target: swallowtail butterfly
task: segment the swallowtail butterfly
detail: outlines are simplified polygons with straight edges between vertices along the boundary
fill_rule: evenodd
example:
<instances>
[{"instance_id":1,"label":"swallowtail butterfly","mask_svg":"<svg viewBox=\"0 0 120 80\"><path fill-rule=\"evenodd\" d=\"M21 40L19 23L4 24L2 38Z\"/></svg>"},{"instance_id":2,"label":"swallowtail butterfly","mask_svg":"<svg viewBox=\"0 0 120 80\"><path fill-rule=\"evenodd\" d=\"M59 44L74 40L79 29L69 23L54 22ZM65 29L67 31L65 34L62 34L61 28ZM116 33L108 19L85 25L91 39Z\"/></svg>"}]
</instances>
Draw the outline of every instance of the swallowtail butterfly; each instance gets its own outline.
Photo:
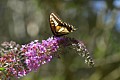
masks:
<instances>
[{"instance_id":1,"label":"swallowtail butterfly","mask_svg":"<svg viewBox=\"0 0 120 80\"><path fill-rule=\"evenodd\" d=\"M70 33L71 32L72 32L76 30L73 26L68 24L69 23L64 22L53 13L51 13L50 16L50 25L53 35L57 37L65 35Z\"/></svg>"}]
</instances>

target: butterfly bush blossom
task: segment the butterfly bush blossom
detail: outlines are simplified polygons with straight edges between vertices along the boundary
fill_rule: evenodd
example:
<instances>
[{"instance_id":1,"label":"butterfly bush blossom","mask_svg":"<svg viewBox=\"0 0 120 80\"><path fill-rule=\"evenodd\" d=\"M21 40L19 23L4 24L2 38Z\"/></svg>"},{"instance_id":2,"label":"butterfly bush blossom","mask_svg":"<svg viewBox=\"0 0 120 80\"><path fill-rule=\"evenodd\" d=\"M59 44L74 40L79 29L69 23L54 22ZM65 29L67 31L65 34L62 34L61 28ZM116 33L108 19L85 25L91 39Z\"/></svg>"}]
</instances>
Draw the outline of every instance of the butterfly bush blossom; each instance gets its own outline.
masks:
<instances>
[{"instance_id":1,"label":"butterfly bush blossom","mask_svg":"<svg viewBox=\"0 0 120 80\"><path fill-rule=\"evenodd\" d=\"M33 71L37 71L40 66L51 61L51 60L54 56L58 50L62 48L61 46L72 46L75 51L83 57L85 58L85 63L86 63L91 66L95 65L94 64L94 63L88 51L85 46L81 41L77 40L73 39L75 38L63 37L51 37L46 40L42 40L41 44L38 40L35 40L27 44L21 46L12 41L10 42L4 42L2 45L2 47L0 51L0 68L2 68L5 70L0 70L0 76L1 78L1 74L5 74L4 75L7 79L11 77L12 76L16 77L17 78L23 77L24 76L30 72ZM3 75L2 76L3 78Z\"/></svg>"}]
</instances>

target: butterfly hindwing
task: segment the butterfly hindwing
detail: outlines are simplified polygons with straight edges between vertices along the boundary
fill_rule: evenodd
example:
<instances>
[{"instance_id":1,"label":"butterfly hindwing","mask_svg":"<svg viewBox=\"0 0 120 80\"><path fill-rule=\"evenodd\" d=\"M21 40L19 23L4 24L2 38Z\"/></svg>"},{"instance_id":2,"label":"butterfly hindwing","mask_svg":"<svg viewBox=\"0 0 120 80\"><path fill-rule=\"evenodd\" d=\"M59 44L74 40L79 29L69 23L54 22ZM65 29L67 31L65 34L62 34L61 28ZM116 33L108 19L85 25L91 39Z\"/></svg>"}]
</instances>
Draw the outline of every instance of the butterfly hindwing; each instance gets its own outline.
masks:
<instances>
[{"instance_id":1,"label":"butterfly hindwing","mask_svg":"<svg viewBox=\"0 0 120 80\"><path fill-rule=\"evenodd\" d=\"M50 16L50 25L52 32L54 35L55 36L62 36L74 31L75 30L76 30L73 26L66 23L67 22L61 22L63 21L59 18L53 13L51 13Z\"/></svg>"}]
</instances>

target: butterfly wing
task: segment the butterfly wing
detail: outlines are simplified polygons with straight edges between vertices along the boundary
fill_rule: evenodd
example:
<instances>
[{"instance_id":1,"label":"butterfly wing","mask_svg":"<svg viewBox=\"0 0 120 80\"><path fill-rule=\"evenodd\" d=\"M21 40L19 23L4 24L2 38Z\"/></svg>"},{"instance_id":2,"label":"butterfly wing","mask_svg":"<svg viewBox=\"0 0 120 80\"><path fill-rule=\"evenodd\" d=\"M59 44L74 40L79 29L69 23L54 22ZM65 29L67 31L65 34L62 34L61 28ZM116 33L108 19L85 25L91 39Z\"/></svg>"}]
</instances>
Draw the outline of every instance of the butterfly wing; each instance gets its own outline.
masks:
<instances>
[{"instance_id":1,"label":"butterfly wing","mask_svg":"<svg viewBox=\"0 0 120 80\"><path fill-rule=\"evenodd\" d=\"M54 35L55 36L62 36L74 31L75 30L76 30L73 26L68 24L64 22L61 22L63 21L54 14L55 13L51 13L50 16L50 25L52 32Z\"/></svg>"}]
</instances>

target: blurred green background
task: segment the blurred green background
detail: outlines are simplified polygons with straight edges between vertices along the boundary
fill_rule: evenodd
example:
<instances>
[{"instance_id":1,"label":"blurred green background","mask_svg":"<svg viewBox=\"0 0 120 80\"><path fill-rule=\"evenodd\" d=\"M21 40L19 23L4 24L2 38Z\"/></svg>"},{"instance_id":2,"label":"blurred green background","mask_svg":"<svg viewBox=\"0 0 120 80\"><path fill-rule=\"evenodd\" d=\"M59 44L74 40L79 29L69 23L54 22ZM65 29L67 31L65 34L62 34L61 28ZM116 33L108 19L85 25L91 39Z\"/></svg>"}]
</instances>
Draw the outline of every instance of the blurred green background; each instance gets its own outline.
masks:
<instances>
[{"instance_id":1,"label":"blurred green background","mask_svg":"<svg viewBox=\"0 0 120 80\"><path fill-rule=\"evenodd\" d=\"M78 30L68 35L67 36L75 38L80 40L84 42L95 61L95 66L94 68L90 68L84 63L84 59L82 58L76 53L69 48L67 48L63 49L61 53L62 55L62 59L54 58L53 57L52 61L46 64L42 65L38 71L29 73L28 75L24 77L19 79L20 80L120 80L120 0L0 0L0 43L4 42L5 41L10 41L12 40L20 44L24 44L28 43L33 40L37 39L42 40L52 36L52 33L50 29L49 22L49 16L51 12L53 12L57 14L64 21L75 26Z\"/></svg>"}]
</instances>

